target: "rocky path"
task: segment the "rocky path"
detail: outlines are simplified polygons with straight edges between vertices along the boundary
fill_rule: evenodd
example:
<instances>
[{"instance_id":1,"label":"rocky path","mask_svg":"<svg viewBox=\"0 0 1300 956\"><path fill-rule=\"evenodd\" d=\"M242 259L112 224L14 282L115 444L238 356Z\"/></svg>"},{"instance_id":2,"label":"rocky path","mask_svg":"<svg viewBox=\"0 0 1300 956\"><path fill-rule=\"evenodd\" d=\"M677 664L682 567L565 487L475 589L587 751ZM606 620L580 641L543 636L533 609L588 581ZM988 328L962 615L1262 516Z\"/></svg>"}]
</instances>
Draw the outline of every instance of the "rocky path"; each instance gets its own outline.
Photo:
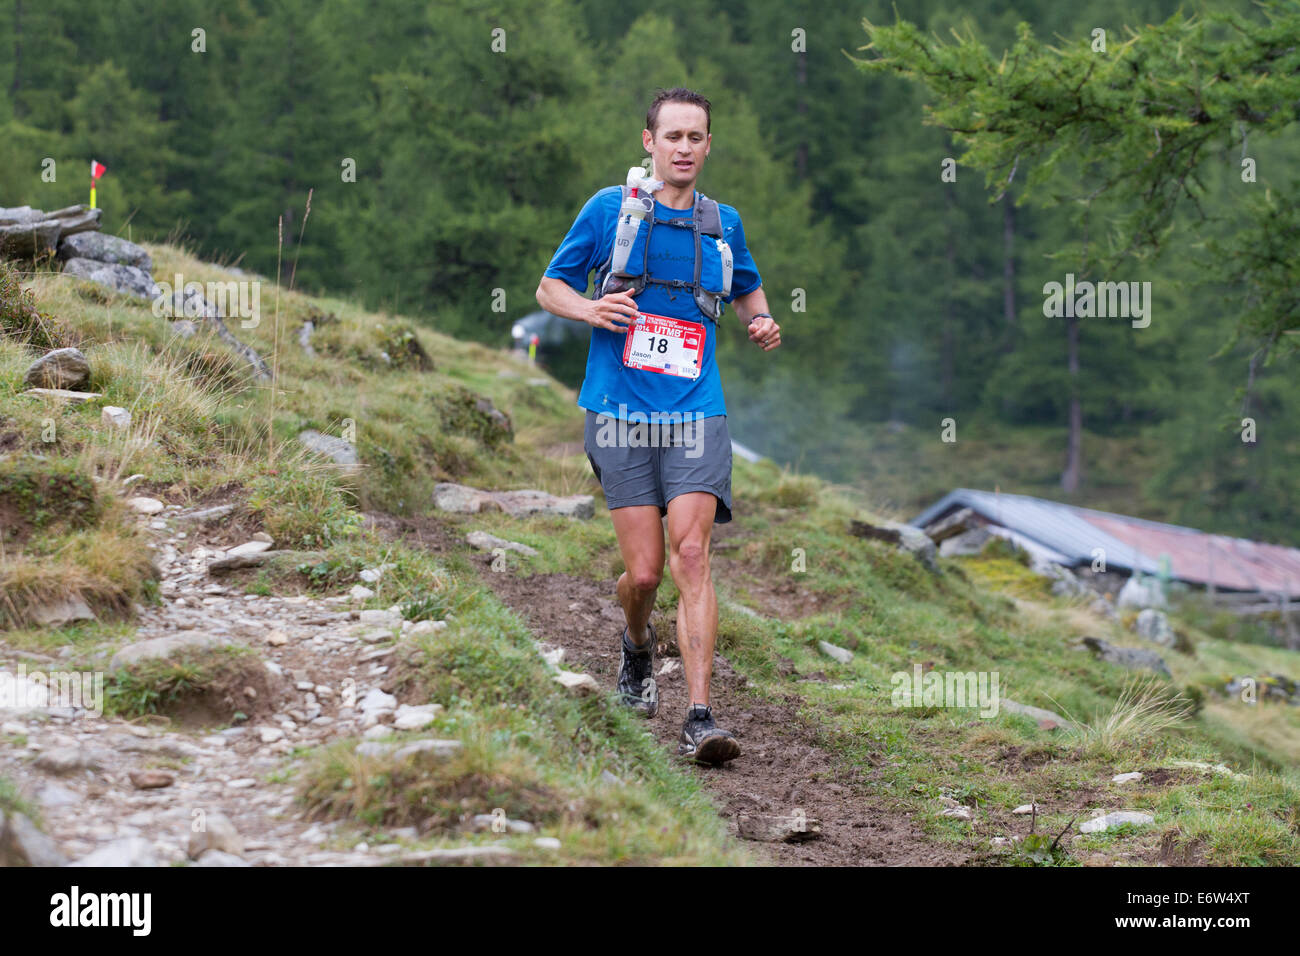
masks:
<instances>
[{"instance_id":1,"label":"rocky path","mask_svg":"<svg viewBox=\"0 0 1300 956\"><path fill-rule=\"evenodd\" d=\"M814 730L798 714L800 699L792 694L778 700L759 696L721 654L715 659L713 704L720 723L740 739L745 755L718 769L683 763L713 795L732 834L751 841L771 862L786 865L961 865L970 854L929 841L907 815L872 793L856 773L817 741ZM625 622L611 581L598 583L567 574L528 574L489 571L490 556L479 565L483 581L526 622L538 640L564 649L563 667L591 674L603 689L613 690L619 665L618 639ZM661 708L657 717L647 722L647 730L674 753L687 703L687 693L676 648L675 621L657 616L654 623L660 640L670 651L655 661ZM459 541L434 519L390 521L388 530L437 552L459 547Z\"/></svg>"},{"instance_id":2,"label":"rocky path","mask_svg":"<svg viewBox=\"0 0 1300 956\"><path fill-rule=\"evenodd\" d=\"M206 532L174 507L142 519L150 529L162 574L163 606L143 610L135 640L123 656L168 656L184 646L233 642L251 647L262 660L227 691L249 719L216 733L191 730L162 719L121 720L61 707L32 706L36 696L27 696L24 708L0 710L0 774L15 782L24 797L39 807L47 840L23 827L24 854L48 865L80 860L89 865L165 865L197 856L197 865L367 865L400 859L415 830L394 830L372 847L352 840L345 850L324 847L339 824L311 823L294 807L291 786L275 776L293 764L293 751L349 735L386 736L396 727L416 731L432 721L431 708L401 706L384 688L394 635L441 622L404 622L396 611L357 611L348 596L321 599L238 594L209 574L208 566L228 553L230 532L210 523ZM0 668L11 673L67 670L71 647L62 648L62 658L15 650L0 642ZM109 663L108 651L102 651L94 667Z\"/></svg>"},{"instance_id":3,"label":"rocky path","mask_svg":"<svg viewBox=\"0 0 1300 956\"><path fill-rule=\"evenodd\" d=\"M217 513L204 525L171 506L141 519L150 530L162 575L163 606L142 610L134 640L114 654L117 660L173 656L185 647L232 643L250 647L257 656L250 669L216 692L225 696L187 714L130 721L59 707L0 710L0 771L40 810L45 836L11 820L8 833L29 860L47 865L164 865L187 860L203 866L288 865L369 865L427 860L480 848L413 851L415 828L391 829L367 845L335 823L312 823L295 805L287 771L296 765L295 750L328 743L341 736L387 737L394 729L419 730L433 721L432 708L400 705L384 680L397 636L442 622L404 622L397 610L358 610L362 593L325 598L241 594L210 572L214 561L271 546L223 526ZM927 842L908 816L890 807L819 741L799 714L799 697L760 697L723 656L715 664L714 709L745 746L744 757L722 768L688 767L713 795L733 834L748 840L773 862L790 865L941 865L965 862L961 851ZM617 637L624 623L610 583L597 583L571 576L490 572L485 558L481 578L528 623L538 641L564 648L564 668L590 674L602 688L613 688L618 670ZM656 663L662 710L646 727L667 748L674 749L686 701L672 620L655 621L668 652ZM467 548L459 535L432 517L405 521L372 515L383 530L439 552ZM69 669L70 646L55 656L17 651L0 642L0 671ZM249 718L216 733L194 728L226 724L235 707ZM106 649L96 653L96 670L116 662ZM808 821L807 829L781 832L798 819Z\"/></svg>"}]
</instances>

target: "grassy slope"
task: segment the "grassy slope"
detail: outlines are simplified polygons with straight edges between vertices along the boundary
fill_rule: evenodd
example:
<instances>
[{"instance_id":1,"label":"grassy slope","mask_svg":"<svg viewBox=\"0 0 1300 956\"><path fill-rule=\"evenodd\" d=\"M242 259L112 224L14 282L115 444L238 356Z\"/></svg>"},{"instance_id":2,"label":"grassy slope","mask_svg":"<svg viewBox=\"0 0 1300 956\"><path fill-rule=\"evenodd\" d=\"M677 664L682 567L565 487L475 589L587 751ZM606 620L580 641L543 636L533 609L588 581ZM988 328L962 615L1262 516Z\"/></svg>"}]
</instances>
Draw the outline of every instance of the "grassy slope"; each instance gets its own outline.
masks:
<instances>
[{"instance_id":1,"label":"grassy slope","mask_svg":"<svg viewBox=\"0 0 1300 956\"><path fill-rule=\"evenodd\" d=\"M581 422L568 389L526 384L533 373L499 352L418 330L435 370L402 360L412 328L400 318L364 313L347 302L282 295L279 327L281 384L271 413L269 389L251 387L223 361L224 348L174 340L147 308L49 275L31 282L41 304L88 353L105 403L133 407L139 444L109 435L98 423L98 406L56 408L13 395L30 354L0 340L0 433L17 432L28 447L73 458L111 493L132 472L148 476L134 487L175 501L225 500L241 488L249 503L243 518L270 531L280 546L323 548L329 557L316 577L262 575L252 589L347 588L361 566L395 563L372 606L428 597L458 607L452 627L427 639L407 674L413 686L449 706L441 732L460 734L474 758L416 786L440 807L468 788L526 801L580 860L744 861L747 853L728 846L704 796L622 716L554 694L519 622L460 565L381 540L358 526L358 510L423 513L435 481L598 493L580 448ZM1296 826L1298 717L1292 708L1210 700L1201 714L1171 730L1066 736L1004 711L990 720L973 710L892 707L890 675L921 663L942 670L998 671L1002 695L1100 724L1124 690L1128 674L1069 647L1083 633L1135 645L1120 628L1053 597L1012 561L944 562L945 575L932 577L907 556L845 534L846 521L864 510L846 489L737 459L734 480L739 529L721 574L721 648L762 692L802 695L805 715L872 787L913 813L936 838L988 848L991 837L1026 833L1029 824L1008 810L1033 799L1046 805L1037 832L1056 832L1091 807L1151 809L1158 824L1145 830L1073 839L1068 860L1150 862L1170 853L1226 864L1295 864L1300 858ZM110 493L103 517L89 530L52 525L0 558L8 593L36 596L72 579L105 612L152 599L142 543ZM310 757L298 773L304 797L322 812L393 822L409 820L411 781L361 767L342 746ZM606 579L621 567L609 522L477 515L478 526L542 549L539 559L510 558L512 566ZM1222 672L1300 671L1295 653L1219 641L1193 631L1196 655L1167 654L1178 688ZM344 478L295 451L294 435L308 427L336 434L351 421L365 470ZM12 644L75 640L79 649L122 640L127 630L111 623L55 635L25 629L5 635ZM488 398L513 418L515 440L494 447L486 422L466 412L464 388ZM171 247L156 247L156 275L205 280L229 277ZM273 293L264 291L261 327L235 331L269 357L274 350ZM1246 778L1194 771L1150 773L1179 759L1232 763ZM308 360L295 344L302 318L333 313L312 342L321 356ZM855 649L855 661L843 666L817 654L818 639ZM977 807L974 824L939 815L945 798ZM1133 769L1148 771L1148 781L1118 787L1109 777ZM631 781L629 788L601 788L602 768ZM658 604L671 613L677 594L666 579ZM58 440L38 442L52 415ZM818 670L829 683L793 683ZM274 456L265 441L267 419L273 420ZM794 662L795 676L776 666L781 656Z\"/></svg>"}]
</instances>

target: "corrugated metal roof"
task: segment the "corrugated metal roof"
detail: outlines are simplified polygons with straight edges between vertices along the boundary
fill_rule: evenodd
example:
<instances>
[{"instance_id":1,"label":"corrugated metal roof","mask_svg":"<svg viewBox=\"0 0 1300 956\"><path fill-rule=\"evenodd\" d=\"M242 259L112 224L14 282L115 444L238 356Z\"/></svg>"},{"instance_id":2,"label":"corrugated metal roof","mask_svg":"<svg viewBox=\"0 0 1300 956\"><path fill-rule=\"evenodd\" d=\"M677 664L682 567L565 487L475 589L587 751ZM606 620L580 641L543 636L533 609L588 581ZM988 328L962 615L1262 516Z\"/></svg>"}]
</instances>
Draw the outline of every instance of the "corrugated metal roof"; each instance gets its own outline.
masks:
<instances>
[{"instance_id":1,"label":"corrugated metal roof","mask_svg":"<svg viewBox=\"0 0 1300 956\"><path fill-rule=\"evenodd\" d=\"M1300 549L1211 534L1193 529L1020 495L957 488L909 522L920 528L959 508L967 506L990 522L1015 531L1066 556L1072 565L1092 563L1095 548L1103 548L1107 567L1153 574L1159 572L1162 560L1168 559L1171 577L1200 585L1212 583L1219 589L1281 593L1300 596Z\"/></svg>"}]
</instances>

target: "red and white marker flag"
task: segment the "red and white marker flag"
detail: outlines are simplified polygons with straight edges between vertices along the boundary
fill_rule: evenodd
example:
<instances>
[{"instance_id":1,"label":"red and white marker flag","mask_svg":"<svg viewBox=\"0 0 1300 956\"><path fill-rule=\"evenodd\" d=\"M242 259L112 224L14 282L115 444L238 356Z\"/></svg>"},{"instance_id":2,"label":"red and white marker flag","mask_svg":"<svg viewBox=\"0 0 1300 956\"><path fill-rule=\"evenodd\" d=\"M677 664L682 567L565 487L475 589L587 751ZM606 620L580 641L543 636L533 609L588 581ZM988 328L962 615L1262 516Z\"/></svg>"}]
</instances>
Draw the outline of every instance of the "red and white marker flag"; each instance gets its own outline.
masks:
<instances>
[{"instance_id":1,"label":"red and white marker flag","mask_svg":"<svg viewBox=\"0 0 1300 956\"><path fill-rule=\"evenodd\" d=\"M98 179L107 171L107 167L92 159L91 162L91 170L92 180L90 192L90 208L96 208L96 187Z\"/></svg>"}]
</instances>

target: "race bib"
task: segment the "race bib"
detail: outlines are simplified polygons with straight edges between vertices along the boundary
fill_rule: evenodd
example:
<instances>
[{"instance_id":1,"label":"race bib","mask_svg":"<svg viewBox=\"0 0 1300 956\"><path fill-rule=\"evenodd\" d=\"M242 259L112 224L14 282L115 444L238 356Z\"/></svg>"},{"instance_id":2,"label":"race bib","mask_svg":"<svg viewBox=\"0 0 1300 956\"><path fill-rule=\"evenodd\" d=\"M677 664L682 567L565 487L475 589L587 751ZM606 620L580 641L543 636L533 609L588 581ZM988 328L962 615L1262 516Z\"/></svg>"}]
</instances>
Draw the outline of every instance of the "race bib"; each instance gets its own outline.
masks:
<instances>
[{"instance_id":1,"label":"race bib","mask_svg":"<svg viewBox=\"0 0 1300 956\"><path fill-rule=\"evenodd\" d=\"M702 324L646 313L639 313L627 331L623 359L626 367L694 379L700 375L706 332Z\"/></svg>"}]
</instances>

